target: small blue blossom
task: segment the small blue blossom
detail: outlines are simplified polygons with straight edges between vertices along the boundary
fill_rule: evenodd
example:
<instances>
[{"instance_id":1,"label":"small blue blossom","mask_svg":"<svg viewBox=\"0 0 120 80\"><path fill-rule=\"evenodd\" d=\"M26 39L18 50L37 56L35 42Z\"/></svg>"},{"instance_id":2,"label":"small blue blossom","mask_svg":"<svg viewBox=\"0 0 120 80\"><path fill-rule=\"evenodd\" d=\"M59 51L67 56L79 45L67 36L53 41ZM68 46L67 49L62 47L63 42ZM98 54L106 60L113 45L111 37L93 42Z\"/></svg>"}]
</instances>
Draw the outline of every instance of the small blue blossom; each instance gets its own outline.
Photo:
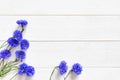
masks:
<instances>
[{"instance_id":1,"label":"small blue blossom","mask_svg":"<svg viewBox=\"0 0 120 80\"><path fill-rule=\"evenodd\" d=\"M27 58L26 57L26 53L23 51L20 50L15 52L16 56L16 59L21 61L22 63L23 59Z\"/></svg>"},{"instance_id":2,"label":"small blue blossom","mask_svg":"<svg viewBox=\"0 0 120 80\"><path fill-rule=\"evenodd\" d=\"M29 23L25 20L17 20L16 22L17 24L23 26L25 26Z\"/></svg>"},{"instance_id":3,"label":"small blue blossom","mask_svg":"<svg viewBox=\"0 0 120 80\"><path fill-rule=\"evenodd\" d=\"M26 72L26 68L29 66L25 63L21 64L19 67L18 74L21 75L25 74Z\"/></svg>"},{"instance_id":4,"label":"small blue blossom","mask_svg":"<svg viewBox=\"0 0 120 80\"><path fill-rule=\"evenodd\" d=\"M5 49L4 51L3 49L0 53L0 58L5 59L9 58L11 56L11 52L9 50Z\"/></svg>"},{"instance_id":5,"label":"small blue blossom","mask_svg":"<svg viewBox=\"0 0 120 80\"><path fill-rule=\"evenodd\" d=\"M20 44L21 49L23 50L27 50L29 47L29 41L25 39L23 39Z\"/></svg>"},{"instance_id":6,"label":"small blue blossom","mask_svg":"<svg viewBox=\"0 0 120 80\"><path fill-rule=\"evenodd\" d=\"M29 65L26 69L26 75L29 77L33 76L35 74L35 70L34 67L30 66Z\"/></svg>"},{"instance_id":7,"label":"small blue blossom","mask_svg":"<svg viewBox=\"0 0 120 80\"><path fill-rule=\"evenodd\" d=\"M65 61L61 61L61 62L58 67L59 69L60 74L62 75L66 73L68 69L67 63Z\"/></svg>"},{"instance_id":8,"label":"small blue blossom","mask_svg":"<svg viewBox=\"0 0 120 80\"><path fill-rule=\"evenodd\" d=\"M9 45L13 47L17 47L19 45L19 41L12 37L10 37L7 41Z\"/></svg>"},{"instance_id":9,"label":"small blue blossom","mask_svg":"<svg viewBox=\"0 0 120 80\"><path fill-rule=\"evenodd\" d=\"M13 34L13 36L16 40L21 41L23 37L22 36L22 32L18 30L16 30Z\"/></svg>"},{"instance_id":10,"label":"small blue blossom","mask_svg":"<svg viewBox=\"0 0 120 80\"><path fill-rule=\"evenodd\" d=\"M75 63L72 68L72 70L75 74L80 75L82 71L82 67L79 63Z\"/></svg>"}]
</instances>

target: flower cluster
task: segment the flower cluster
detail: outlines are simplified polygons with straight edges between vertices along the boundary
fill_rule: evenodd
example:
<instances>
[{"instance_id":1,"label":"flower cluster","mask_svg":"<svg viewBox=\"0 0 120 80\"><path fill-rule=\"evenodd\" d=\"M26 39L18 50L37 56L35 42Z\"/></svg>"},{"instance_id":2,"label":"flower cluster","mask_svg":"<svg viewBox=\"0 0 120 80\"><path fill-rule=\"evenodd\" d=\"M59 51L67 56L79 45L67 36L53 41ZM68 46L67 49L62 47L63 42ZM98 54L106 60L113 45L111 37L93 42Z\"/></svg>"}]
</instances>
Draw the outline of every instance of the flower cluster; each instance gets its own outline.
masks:
<instances>
[{"instance_id":1,"label":"flower cluster","mask_svg":"<svg viewBox=\"0 0 120 80\"><path fill-rule=\"evenodd\" d=\"M19 69L18 74L22 75L25 74L28 76L33 76L35 72L35 71L34 67L30 66L29 67L26 63L22 63L24 64L21 64Z\"/></svg>"},{"instance_id":2,"label":"flower cluster","mask_svg":"<svg viewBox=\"0 0 120 80\"><path fill-rule=\"evenodd\" d=\"M80 75L82 71L82 67L79 63L75 63L72 67L72 70L75 74Z\"/></svg>"},{"instance_id":3,"label":"flower cluster","mask_svg":"<svg viewBox=\"0 0 120 80\"><path fill-rule=\"evenodd\" d=\"M58 67L57 65L52 72L49 80L52 80L52 76L55 70L58 69L58 70L61 75L66 74L68 70L68 66L66 61L61 61ZM72 72L76 74L76 75L80 75L82 72L82 68L81 64L77 63L73 64L72 68L64 78L64 80L67 80L67 78L70 74Z\"/></svg>"},{"instance_id":4,"label":"flower cluster","mask_svg":"<svg viewBox=\"0 0 120 80\"><path fill-rule=\"evenodd\" d=\"M68 69L67 63L65 61L61 61L60 65L58 66L60 74L62 75L66 73Z\"/></svg>"},{"instance_id":5,"label":"flower cluster","mask_svg":"<svg viewBox=\"0 0 120 80\"><path fill-rule=\"evenodd\" d=\"M23 34L22 34L25 28L26 25L27 27L28 22L25 20L19 20L16 22L19 26L19 28L13 32L13 33L12 37L8 38L8 40L3 43L0 47L0 49L2 49L0 52L0 77L2 77L6 75L11 71L14 70L12 69L19 71L15 74L23 75L21 74L26 74L29 78L29 76L33 76L35 74L35 70L34 67L30 66L29 66L25 63L23 62L26 57L26 51L29 47L30 45L28 40L23 38ZM6 59L10 58L12 55L13 54L12 49L16 49L14 48L20 48L19 50L15 51L15 58L14 60L6 61ZM12 77L10 80L11 80L14 78Z\"/></svg>"}]
</instances>

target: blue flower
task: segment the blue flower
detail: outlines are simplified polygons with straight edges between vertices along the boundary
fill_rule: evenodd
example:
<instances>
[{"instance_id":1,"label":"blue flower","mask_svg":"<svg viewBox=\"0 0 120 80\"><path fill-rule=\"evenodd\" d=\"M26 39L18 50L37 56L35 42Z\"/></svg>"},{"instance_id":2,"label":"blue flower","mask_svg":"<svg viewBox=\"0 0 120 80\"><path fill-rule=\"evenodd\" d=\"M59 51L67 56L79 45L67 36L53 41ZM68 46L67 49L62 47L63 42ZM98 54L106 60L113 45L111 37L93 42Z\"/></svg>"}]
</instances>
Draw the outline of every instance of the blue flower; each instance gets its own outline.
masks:
<instances>
[{"instance_id":1,"label":"blue flower","mask_svg":"<svg viewBox=\"0 0 120 80\"><path fill-rule=\"evenodd\" d=\"M30 66L29 66L25 63L21 64L19 67L18 74L21 75L25 74L29 77L33 76L35 74L35 70L34 67Z\"/></svg>"},{"instance_id":2,"label":"blue flower","mask_svg":"<svg viewBox=\"0 0 120 80\"><path fill-rule=\"evenodd\" d=\"M79 63L75 63L72 68L72 70L75 74L80 75L82 71L82 67Z\"/></svg>"},{"instance_id":3,"label":"blue flower","mask_svg":"<svg viewBox=\"0 0 120 80\"><path fill-rule=\"evenodd\" d=\"M17 24L23 26L25 26L29 23L25 20L17 20L16 22Z\"/></svg>"},{"instance_id":4,"label":"blue flower","mask_svg":"<svg viewBox=\"0 0 120 80\"><path fill-rule=\"evenodd\" d=\"M33 76L35 74L35 70L34 67L30 66L29 65L26 69L26 75L29 77Z\"/></svg>"},{"instance_id":5,"label":"blue flower","mask_svg":"<svg viewBox=\"0 0 120 80\"><path fill-rule=\"evenodd\" d=\"M21 41L23 37L22 36L22 32L18 30L16 30L13 34L13 36L16 40Z\"/></svg>"},{"instance_id":6,"label":"blue flower","mask_svg":"<svg viewBox=\"0 0 120 80\"><path fill-rule=\"evenodd\" d=\"M7 40L7 41L9 45L13 47L17 47L19 45L19 41L12 37Z\"/></svg>"},{"instance_id":7,"label":"blue flower","mask_svg":"<svg viewBox=\"0 0 120 80\"><path fill-rule=\"evenodd\" d=\"M3 49L0 53L0 58L5 59L9 58L11 56L11 52L9 50L5 49L4 51Z\"/></svg>"},{"instance_id":8,"label":"blue flower","mask_svg":"<svg viewBox=\"0 0 120 80\"><path fill-rule=\"evenodd\" d=\"M26 55L24 51L18 50L20 51L16 51L15 53L16 55L16 59L22 61L24 61L22 60L26 58Z\"/></svg>"},{"instance_id":9,"label":"blue flower","mask_svg":"<svg viewBox=\"0 0 120 80\"><path fill-rule=\"evenodd\" d=\"M27 50L29 47L29 41L25 39L23 39L20 44L21 49L23 50Z\"/></svg>"},{"instance_id":10,"label":"blue flower","mask_svg":"<svg viewBox=\"0 0 120 80\"><path fill-rule=\"evenodd\" d=\"M65 61L61 61L61 62L58 67L59 69L60 74L62 75L66 73L68 69L67 63Z\"/></svg>"},{"instance_id":11,"label":"blue flower","mask_svg":"<svg viewBox=\"0 0 120 80\"><path fill-rule=\"evenodd\" d=\"M24 63L19 66L18 74L21 75L25 74L26 72L26 68L28 67L26 63Z\"/></svg>"}]
</instances>

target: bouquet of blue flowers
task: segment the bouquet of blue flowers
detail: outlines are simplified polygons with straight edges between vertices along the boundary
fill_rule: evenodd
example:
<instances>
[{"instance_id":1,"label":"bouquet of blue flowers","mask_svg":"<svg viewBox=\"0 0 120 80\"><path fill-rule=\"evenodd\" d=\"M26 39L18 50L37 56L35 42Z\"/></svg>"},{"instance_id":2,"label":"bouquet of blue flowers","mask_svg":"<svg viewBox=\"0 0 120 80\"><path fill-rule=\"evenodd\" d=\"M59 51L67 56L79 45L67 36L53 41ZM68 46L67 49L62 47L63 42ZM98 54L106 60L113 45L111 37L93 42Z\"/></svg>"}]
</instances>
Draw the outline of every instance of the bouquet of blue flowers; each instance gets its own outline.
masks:
<instances>
[{"instance_id":1,"label":"bouquet of blue flowers","mask_svg":"<svg viewBox=\"0 0 120 80\"><path fill-rule=\"evenodd\" d=\"M35 70L33 66L30 66L25 63L24 64L24 60L26 57L26 51L29 47L30 45L28 40L23 38L23 33L28 23L26 20L19 20L16 22L18 25L17 31L16 29L13 33L13 36L11 37L3 43L0 47L1 51L0 52L0 78L3 77L4 77L9 73L12 71L17 71L16 74L13 75L10 80L14 79L16 75L24 75L24 74L29 77L33 76L35 74ZM15 54L15 59L8 59L12 56L13 56L12 54ZM13 52L13 50L17 50L14 53ZM19 50L14 49L16 48L19 48Z\"/></svg>"}]
</instances>

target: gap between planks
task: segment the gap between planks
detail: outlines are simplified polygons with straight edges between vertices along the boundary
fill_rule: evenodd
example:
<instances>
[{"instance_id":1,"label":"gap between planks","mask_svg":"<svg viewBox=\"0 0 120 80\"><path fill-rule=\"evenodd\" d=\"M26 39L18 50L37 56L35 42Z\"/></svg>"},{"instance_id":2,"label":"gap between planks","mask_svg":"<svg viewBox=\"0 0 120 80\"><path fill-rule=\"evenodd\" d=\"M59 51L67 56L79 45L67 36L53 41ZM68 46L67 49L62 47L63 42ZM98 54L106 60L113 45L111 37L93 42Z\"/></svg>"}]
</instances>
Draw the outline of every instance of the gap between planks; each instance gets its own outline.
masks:
<instances>
[{"instance_id":1,"label":"gap between planks","mask_svg":"<svg viewBox=\"0 0 120 80\"><path fill-rule=\"evenodd\" d=\"M120 40L28 40L31 42L120 42ZM0 42L4 42L6 40L0 40Z\"/></svg>"},{"instance_id":2,"label":"gap between planks","mask_svg":"<svg viewBox=\"0 0 120 80\"><path fill-rule=\"evenodd\" d=\"M84 67L84 66L82 67L87 69L92 68L111 68L118 69L116 68L120 69L120 66L110 66L112 67L108 66L88 66ZM39 66L35 67L35 68L48 69L55 68L53 67L37 67ZM69 68L71 68L70 66Z\"/></svg>"},{"instance_id":3,"label":"gap between planks","mask_svg":"<svg viewBox=\"0 0 120 80\"><path fill-rule=\"evenodd\" d=\"M120 16L120 14L0 14L0 16Z\"/></svg>"}]
</instances>

